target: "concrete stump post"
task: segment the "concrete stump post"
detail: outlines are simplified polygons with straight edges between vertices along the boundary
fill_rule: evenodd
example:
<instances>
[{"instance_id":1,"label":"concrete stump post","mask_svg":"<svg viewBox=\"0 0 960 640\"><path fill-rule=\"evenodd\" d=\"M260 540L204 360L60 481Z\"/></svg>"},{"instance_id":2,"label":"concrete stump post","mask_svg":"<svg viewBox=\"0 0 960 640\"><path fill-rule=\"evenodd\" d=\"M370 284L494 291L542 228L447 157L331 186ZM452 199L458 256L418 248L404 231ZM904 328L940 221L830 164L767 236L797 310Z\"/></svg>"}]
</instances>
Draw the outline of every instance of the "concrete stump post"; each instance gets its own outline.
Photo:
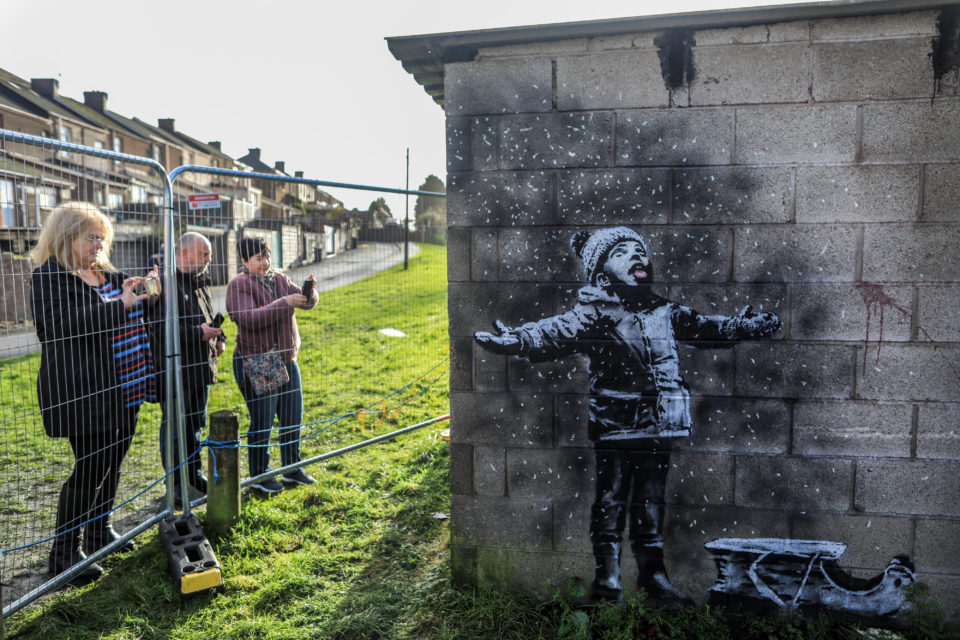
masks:
<instances>
[{"instance_id":1,"label":"concrete stump post","mask_svg":"<svg viewBox=\"0 0 960 640\"><path fill-rule=\"evenodd\" d=\"M208 487L207 522L213 528L219 530L229 529L238 522L240 510L240 483L238 447L225 445L239 443L239 423L237 415L231 411L222 410L210 414L210 423L209 440L214 444L208 448L208 472L209 476Z\"/></svg>"}]
</instances>

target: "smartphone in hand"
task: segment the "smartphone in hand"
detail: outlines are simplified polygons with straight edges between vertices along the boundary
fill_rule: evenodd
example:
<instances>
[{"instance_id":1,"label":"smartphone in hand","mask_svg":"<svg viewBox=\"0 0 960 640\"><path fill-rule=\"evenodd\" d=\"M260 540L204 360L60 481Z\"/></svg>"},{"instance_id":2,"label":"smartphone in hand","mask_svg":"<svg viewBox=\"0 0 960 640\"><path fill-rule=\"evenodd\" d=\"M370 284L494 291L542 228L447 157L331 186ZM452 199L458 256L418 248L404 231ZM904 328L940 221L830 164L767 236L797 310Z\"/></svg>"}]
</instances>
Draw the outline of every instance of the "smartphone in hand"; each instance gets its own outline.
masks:
<instances>
[{"instance_id":1,"label":"smartphone in hand","mask_svg":"<svg viewBox=\"0 0 960 640\"><path fill-rule=\"evenodd\" d=\"M216 328L220 328L224 321L224 317L222 313L218 312L215 317L211 321L209 326Z\"/></svg>"},{"instance_id":2,"label":"smartphone in hand","mask_svg":"<svg viewBox=\"0 0 960 640\"><path fill-rule=\"evenodd\" d=\"M301 289L301 293L309 299L312 294L315 282L313 279L307 279L304 283Z\"/></svg>"}]
</instances>

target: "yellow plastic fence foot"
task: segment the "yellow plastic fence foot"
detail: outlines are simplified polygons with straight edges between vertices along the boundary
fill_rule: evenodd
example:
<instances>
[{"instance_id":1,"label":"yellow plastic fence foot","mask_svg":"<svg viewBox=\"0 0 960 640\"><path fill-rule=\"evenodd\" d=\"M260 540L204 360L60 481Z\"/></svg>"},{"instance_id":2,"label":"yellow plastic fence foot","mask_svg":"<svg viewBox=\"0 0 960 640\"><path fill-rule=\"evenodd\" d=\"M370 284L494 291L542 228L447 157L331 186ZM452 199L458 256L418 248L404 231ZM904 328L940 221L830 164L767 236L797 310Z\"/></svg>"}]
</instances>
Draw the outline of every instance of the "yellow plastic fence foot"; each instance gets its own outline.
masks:
<instances>
[{"instance_id":1,"label":"yellow plastic fence foot","mask_svg":"<svg viewBox=\"0 0 960 640\"><path fill-rule=\"evenodd\" d=\"M181 600L213 590L223 593L223 579L220 565L194 513L192 513L188 516L178 516L166 521L162 521L159 526L159 535L168 555L168 566L176 589Z\"/></svg>"}]
</instances>

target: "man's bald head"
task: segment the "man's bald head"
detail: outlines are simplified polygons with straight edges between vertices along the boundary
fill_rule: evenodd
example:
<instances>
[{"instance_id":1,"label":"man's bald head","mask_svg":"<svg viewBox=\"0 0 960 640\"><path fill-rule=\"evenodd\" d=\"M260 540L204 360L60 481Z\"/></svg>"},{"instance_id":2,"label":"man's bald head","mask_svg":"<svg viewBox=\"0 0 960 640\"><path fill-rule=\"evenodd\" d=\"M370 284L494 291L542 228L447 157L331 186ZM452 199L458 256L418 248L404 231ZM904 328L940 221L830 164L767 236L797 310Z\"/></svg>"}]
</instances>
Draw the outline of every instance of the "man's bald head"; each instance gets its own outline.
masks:
<instances>
[{"instance_id":1,"label":"man's bald head","mask_svg":"<svg viewBox=\"0 0 960 640\"><path fill-rule=\"evenodd\" d=\"M186 232L180 236L176 246L176 266L181 272L195 275L199 275L205 271L212 258L212 247L208 239L200 233L192 232Z\"/></svg>"}]
</instances>

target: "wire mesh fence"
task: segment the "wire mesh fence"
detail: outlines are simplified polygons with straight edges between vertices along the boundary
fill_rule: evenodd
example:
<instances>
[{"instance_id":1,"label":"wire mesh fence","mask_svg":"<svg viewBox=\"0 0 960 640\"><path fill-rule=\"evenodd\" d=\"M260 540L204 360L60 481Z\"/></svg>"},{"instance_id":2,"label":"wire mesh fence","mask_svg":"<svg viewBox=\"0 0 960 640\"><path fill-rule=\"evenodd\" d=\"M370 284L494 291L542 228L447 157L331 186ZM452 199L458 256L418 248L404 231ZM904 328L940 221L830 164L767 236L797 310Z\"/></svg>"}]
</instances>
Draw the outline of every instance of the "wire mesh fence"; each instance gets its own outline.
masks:
<instances>
[{"instance_id":1,"label":"wire mesh fence","mask_svg":"<svg viewBox=\"0 0 960 640\"><path fill-rule=\"evenodd\" d=\"M58 545L67 538L96 559L123 546L100 526L110 520L119 532L138 535L169 514L172 498L203 498L204 420L208 412L229 408L241 416L240 458L248 485L272 489L264 473L281 470L288 486L304 479L295 470L322 454L446 412L446 259L443 230L426 226L410 232L360 211L351 216L321 185L390 190L206 167L183 167L168 174L155 160L0 131L0 420L4 435L0 449L0 563L4 615L11 614L66 580L51 575ZM141 279L156 270L163 293L151 297L145 280L128 283L137 303L126 306L122 277L82 283L85 269L72 265L41 281L29 256L57 209L70 200L89 203L103 212L107 227L88 226L71 238L71 249L108 257L119 273ZM275 346L290 380L265 396L252 392L250 370L243 363ZM71 325L65 308L76 304L85 295L98 311L121 299L125 305L115 318ZM377 376L355 377L358 362L377 362ZM43 394L50 384L78 389L51 399ZM172 384L181 391L167 410L162 393ZM174 478L186 480L187 489L174 490ZM264 272L253 272L257 261L270 263ZM76 491L94 492L76 504ZM175 359L169 343L180 343ZM302 295L308 279L314 292ZM123 359L136 350L136 363Z\"/></svg>"}]
</instances>

